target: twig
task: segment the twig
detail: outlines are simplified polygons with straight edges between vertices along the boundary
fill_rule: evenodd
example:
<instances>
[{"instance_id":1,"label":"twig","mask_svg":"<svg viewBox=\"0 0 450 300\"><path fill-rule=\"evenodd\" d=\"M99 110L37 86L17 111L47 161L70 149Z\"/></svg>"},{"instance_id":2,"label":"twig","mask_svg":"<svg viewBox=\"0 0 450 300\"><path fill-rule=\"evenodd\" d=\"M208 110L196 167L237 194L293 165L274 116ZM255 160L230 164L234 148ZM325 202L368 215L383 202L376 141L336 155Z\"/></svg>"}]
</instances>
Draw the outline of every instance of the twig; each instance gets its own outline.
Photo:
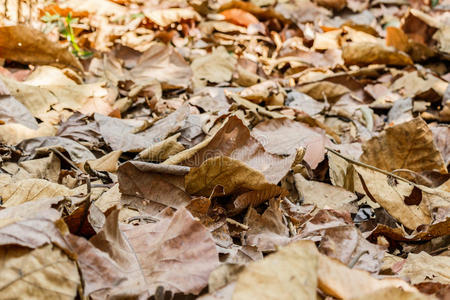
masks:
<instances>
[{"instance_id":1,"label":"twig","mask_svg":"<svg viewBox=\"0 0 450 300\"><path fill-rule=\"evenodd\" d=\"M395 178L397 179L413 185L415 186L418 185L404 178L387 171L378 168L361 162L350 158L328 147L325 147L327 150L348 161L352 163L353 164L357 165L376 171Z\"/></svg>"},{"instance_id":2,"label":"twig","mask_svg":"<svg viewBox=\"0 0 450 300\"><path fill-rule=\"evenodd\" d=\"M350 261L348 265L349 268L353 268L362 256L366 254L369 254L369 251L367 250L365 250L361 252Z\"/></svg>"},{"instance_id":3,"label":"twig","mask_svg":"<svg viewBox=\"0 0 450 300\"><path fill-rule=\"evenodd\" d=\"M140 216L137 216L131 217L126 221L129 223L133 221L145 221L154 223L159 221L160 220L151 216L143 215Z\"/></svg>"},{"instance_id":4,"label":"twig","mask_svg":"<svg viewBox=\"0 0 450 300\"><path fill-rule=\"evenodd\" d=\"M49 150L54 152L65 160L70 166L76 170L81 173L86 173L79 168L68 158L62 153L57 149L55 148L49 148L51 149Z\"/></svg>"},{"instance_id":5,"label":"twig","mask_svg":"<svg viewBox=\"0 0 450 300\"><path fill-rule=\"evenodd\" d=\"M233 219L229 218L226 218L226 221L231 224L239 227L245 230L247 230L250 228L246 225L238 222Z\"/></svg>"}]
</instances>

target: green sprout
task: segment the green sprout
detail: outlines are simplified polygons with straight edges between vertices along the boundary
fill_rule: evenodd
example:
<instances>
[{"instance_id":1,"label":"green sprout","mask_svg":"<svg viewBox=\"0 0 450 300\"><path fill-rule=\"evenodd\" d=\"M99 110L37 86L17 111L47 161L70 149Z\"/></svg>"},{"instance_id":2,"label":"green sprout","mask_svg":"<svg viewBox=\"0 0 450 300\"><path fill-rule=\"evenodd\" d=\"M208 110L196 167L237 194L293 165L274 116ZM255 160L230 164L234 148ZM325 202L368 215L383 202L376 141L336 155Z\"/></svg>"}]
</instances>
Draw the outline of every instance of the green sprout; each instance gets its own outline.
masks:
<instances>
[{"instance_id":1,"label":"green sprout","mask_svg":"<svg viewBox=\"0 0 450 300\"><path fill-rule=\"evenodd\" d=\"M67 17L63 18L59 14L51 15L47 12L41 19L42 21L46 23L46 27L44 28L44 32L49 33L53 28L57 27L60 34L67 39L70 44L72 48L72 53L78 57L83 58L87 58L93 55L93 53L89 51L82 50L78 44L73 30L72 23L77 23L79 18L73 18L70 12Z\"/></svg>"},{"instance_id":2,"label":"green sprout","mask_svg":"<svg viewBox=\"0 0 450 300\"><path fill-rule=\"evenodd\" d=\"M439 4L439 0L431 0L431 4L432 8L433 8Z\"/></svg>"}]
</instances>

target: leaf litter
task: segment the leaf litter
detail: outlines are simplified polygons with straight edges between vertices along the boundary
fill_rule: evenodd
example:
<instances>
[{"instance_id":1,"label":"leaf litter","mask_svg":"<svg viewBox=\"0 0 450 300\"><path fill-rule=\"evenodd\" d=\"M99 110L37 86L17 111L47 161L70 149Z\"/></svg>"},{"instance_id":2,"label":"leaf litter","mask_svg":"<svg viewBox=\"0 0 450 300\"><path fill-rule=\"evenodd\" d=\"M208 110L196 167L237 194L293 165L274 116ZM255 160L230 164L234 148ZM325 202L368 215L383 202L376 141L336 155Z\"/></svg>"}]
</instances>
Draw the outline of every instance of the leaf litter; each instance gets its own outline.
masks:
<instances>
[{"instance_id":1,"label":"leaf litter","mask_svg":"<svg viewBox=\"0 0 450 300\"><path fill-rule=\"evenodd\" d=\"M450 174L450 86L450 3L446 1L267 0L173 1L104 0L14 1L0 4L0 216L0 293L2 298L120 299L124 298L157 299L447 299L450 292Z\"/></svg>"}]
</instances>

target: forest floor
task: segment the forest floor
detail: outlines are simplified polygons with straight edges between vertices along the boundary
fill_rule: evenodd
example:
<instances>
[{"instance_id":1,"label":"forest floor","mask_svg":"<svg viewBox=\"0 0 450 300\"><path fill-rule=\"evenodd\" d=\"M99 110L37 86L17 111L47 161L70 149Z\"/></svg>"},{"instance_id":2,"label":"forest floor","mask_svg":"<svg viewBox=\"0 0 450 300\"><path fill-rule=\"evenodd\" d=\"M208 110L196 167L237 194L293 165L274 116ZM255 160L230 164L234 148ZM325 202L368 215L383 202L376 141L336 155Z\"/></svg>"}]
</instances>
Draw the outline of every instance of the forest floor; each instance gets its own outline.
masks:
<instances>
[{"instance_id":1,"label":"forest floor","mask_svg":"<svg viewBox=\"0 0 450 300\"><path fill-rule=\"evenodd\" d=\"M105 0L29 1L13 0L0 2L0 299L259 299L450 299L450 85L450 0L253 0L249 1L209 0Z\"/></svg>"}]
</instances>

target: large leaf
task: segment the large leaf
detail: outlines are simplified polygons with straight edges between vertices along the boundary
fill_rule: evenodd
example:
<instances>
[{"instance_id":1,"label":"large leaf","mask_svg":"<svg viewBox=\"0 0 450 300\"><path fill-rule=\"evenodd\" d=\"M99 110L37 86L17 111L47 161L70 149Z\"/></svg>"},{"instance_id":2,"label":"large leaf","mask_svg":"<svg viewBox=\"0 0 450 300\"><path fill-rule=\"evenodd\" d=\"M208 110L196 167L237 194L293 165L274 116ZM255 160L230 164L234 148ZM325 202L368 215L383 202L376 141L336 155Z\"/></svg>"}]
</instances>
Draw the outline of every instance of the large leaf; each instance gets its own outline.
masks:
<instances>
[{"instance_id":1,"label":"large leaf","mask_svg":"<svg viewBox=\"0 0 450 300\"><path fill-rule=\"evenodd\" d=\"M187 210L181 209L172 215L161 215L158 223L136 226L122 226L119 230L118 217L118 210L114 211L107 219L104 229L91 239L92 244L72 238L71 244L77 254L82 274L85 281L87 294L95 298L102 298L118 296L134 296L149 297L154 294L158 286L162 286L167 291L198 294L206 286L209 274L218 264L218 256L211 235L201 223L193 218Z\"/></svg>"},{"instance_id":2,"label":"large leaf","mask_svg":"<svg viewBox=\"0 0 450 300\"><path fill-rule=\"evenodd\" d=\"M3 58L17 61L24 64L47 65L68 66L81 71L83 69L80 63L74 55L69 52L67 48L61 46L47 38L46 34L34 28L23 25L17 25L15 26L8 26L0 27L0 56Z\"/></svg>"},{"instance_id":3,"label":"large leaf","mask_svg":"<svg viewBox=\"0 0 450 300\"><path fill-rule=\"evenodd\" d=\"M423 120L418 117L410 121L396 125L387 129L377 137L371 139L363 144L363 153L360 159L366 163L388 171L400 169L408 169L413 171L436 170L442 173L446 173L446 166L440 153L433 142L433 135L431 131Z\"/></svg>"}]
</instances>

